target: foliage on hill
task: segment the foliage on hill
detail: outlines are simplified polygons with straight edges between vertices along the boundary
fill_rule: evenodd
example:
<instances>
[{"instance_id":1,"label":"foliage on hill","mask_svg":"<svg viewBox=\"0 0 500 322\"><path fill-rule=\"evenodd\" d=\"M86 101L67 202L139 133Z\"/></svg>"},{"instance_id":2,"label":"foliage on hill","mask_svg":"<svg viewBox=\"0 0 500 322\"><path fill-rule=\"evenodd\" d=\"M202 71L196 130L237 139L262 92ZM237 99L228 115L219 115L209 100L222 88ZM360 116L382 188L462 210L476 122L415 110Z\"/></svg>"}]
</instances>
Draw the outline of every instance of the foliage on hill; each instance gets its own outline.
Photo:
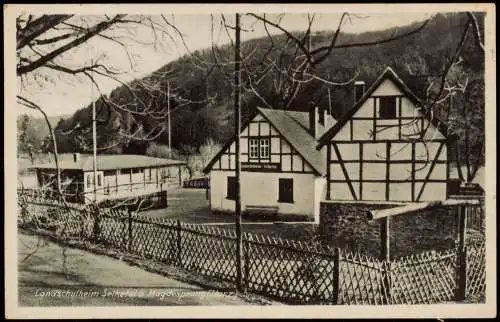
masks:
<instances>
[{"instance_id":1,"label":"foliage on hill","mask_svg":"<svg viewBox=\"0 0 500 322\"><path fill-rule=\"evenodd\" d=\"M48 152L49 132L45 119L38 117L33 117L25 114L17 116L17 150L18 156L27 156L32 159L36 158L36 154ZM64 118L68 118L72 115L62 115L64 116L48 117L52 127L56 127L63 122Z\"/></svg>"},{"instance_id":2,"label":"foliage on hill","mask_svg":"<svg viewBox=\"0 0 500 322\"><path fill-rule=\"evenodd\" d=\"M117 108L116 105L125 106L140 99L157 106L164 106L168 103L165 94L151 98L148 87L140 84L146 83L166 90L167 80L175 91L170 98L172 125L172 147L183 152L197 150L208 138L220 143L226 140L233 134L233 63L234 50L230 45L197 51L164 66L144 79L133 81L130 85L117 87L109 96L96 102L98 117L98 146L101 153L145 153L151 141L133 139L123 133L148 133L159 126L165 130L153 140L156 144L168 145L165 117L158 119L146 117ZM440 73L453 54L459 42L466 16L462 13L439 14L421 31L408 37L394 41L375 45L335 49L321 65L311 72L321 78L340 82L348 80L359 72L358 80L365 80L368 86L388 66L392 67L418 96L425 97L430 75ZM268 37L246 41L242 45L243 57L247 57L243 63L243 80L248 71L262 72L263 77L259 84L253 84L256 91L244 90L242 100L243 120L247 119L256 106L263 106L262 98L274 108L283 108L284 96L289 95L286 88L279 88L276 84L278 78L284 76L262 71L262 61L269 58L276 61L280 59L286 63L294 58L294 47L283 35L273 37L272 43ZM331 104L332 114L339 119L353 104L352 86L332 86L316 79L303 84L288 109L294 110L307 110L312 102L327 109ZM455 111L472 100L479 110L484 111L484 56L476 50L470 36L464 47L459 70L472 81L471 92L464 93L453 105ZM56 127L58 145L61 152L88 151L91 146L91 106L86 106ZM394 28L381 31L339 35L338 44L358 43L388 38L396 32ZM319 32L311 35L311 43L315 46L326 42L332 32ZM459 135L465 130L454 117L455 133ZM420 24L416 23L396 30L402 33ZM476 134L484 136L484 126ZM472 113L471 119L477 120L477 113ZM114 105L107 103L108 98ZM329 102L328 89L331 93Z\"/></svg>"}]
</instances>

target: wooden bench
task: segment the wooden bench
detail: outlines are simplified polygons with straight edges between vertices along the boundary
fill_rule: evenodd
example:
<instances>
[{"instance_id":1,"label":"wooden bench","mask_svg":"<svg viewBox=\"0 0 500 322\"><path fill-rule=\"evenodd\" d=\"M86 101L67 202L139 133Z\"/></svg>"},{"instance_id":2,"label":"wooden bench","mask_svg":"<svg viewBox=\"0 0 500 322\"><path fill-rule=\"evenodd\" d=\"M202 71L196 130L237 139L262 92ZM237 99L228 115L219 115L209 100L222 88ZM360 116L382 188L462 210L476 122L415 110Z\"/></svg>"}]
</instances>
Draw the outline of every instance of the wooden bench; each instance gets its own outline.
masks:
<instances>
[{"instance_id":1,"label":"wooden bench","mask_svg":"<svg viewBox=\"0 0 500 322\"><path fill-rule=\"evenodd\" d=\"M250 217L253 219L276 219L278 215L278 206L273 206L251 205L247 205L245 208L245 217Z\"/></svg>"}]
</instances>

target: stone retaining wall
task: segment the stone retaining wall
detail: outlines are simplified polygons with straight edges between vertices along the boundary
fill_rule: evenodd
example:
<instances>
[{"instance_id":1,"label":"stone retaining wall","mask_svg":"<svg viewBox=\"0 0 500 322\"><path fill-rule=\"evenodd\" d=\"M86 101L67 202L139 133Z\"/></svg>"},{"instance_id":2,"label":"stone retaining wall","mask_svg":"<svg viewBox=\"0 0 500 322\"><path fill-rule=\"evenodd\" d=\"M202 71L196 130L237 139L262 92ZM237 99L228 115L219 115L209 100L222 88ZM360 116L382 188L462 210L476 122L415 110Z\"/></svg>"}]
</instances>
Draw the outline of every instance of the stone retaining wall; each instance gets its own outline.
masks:
<instances>
[{"instance_id":1,"label":"stone retaining wall","mask_svg":"<svg viewBox=\"0 0 500 322\"><path fill-rule=\"evenodd\" d=\"M409 255L431 250L439 250L453 247L458 239L458 216L456 207L434 207L434 208L417 211L392 217L390 227L391 237L390 241L391 253L391 258ZM363 252L374 257L379 257L381 247L380 228L381 220L368 220L368 212L372 210L385 209L399 206L403 204L380 204L332 202L322 202L320 209L319 235L324 242L341 247Z\"/></svg>"}]
</instances>

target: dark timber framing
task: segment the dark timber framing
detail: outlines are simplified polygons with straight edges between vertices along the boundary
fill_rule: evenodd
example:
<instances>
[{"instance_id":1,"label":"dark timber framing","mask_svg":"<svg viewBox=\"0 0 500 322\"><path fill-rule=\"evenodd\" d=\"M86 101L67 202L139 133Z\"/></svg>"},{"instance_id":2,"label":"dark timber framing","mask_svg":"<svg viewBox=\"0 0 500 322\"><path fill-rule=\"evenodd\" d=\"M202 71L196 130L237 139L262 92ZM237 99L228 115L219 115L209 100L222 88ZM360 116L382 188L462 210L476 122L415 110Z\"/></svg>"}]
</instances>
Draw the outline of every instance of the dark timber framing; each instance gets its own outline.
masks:
<instances>
[{"instance_id":1,"label":"dark timber framing","mask_svg":"<svg viewBox=\"0 0 500 322\"><path fill-rule=\"evenodd\" d=\"M412 141L406 140L394 140L384 139L376 140L376 142L375 141L366 139L368 140L357 140L353 141L349 140L337 140L331 141L338 144L345 143L356 143L360 142L364 143L389 143L387 142L396 143L408 143ZM446 139L433 139L432 142L446 143Z\"/></svg>"},{"instance_id":2,"label":"dark timber framing","mask_svg":"<svg viewBox=\"0 0 500 322\"><path fill-rule=\"evenodd\" d=\"M391 160L392 165L393 164L404 164L413 162L416 164L425 164L429 162L425 160ZM383 160L381 159L379 160L363 160L364 163L377 164L385 164L387 160ZM350 163L357 163L360 161L358 160L343 160L343 164ZM448 163L444 160L435 160L436 164L445 164ZM339 163L336 161L330 161L333 163Z\"/></svg>"},{"instance_id":3,"label":"dark timber framing","mask_svg":"<svg viewBox=\"0 0 500 322\"><path fill-rule=\"evenodd\" d=\"M331 200L331 183L330 179L331 175L331 157L331 146L329 143L327 146L327 157L329 162L327 162L327 177L326 175L327 181L327 191L326 196L327 200Z\"/></svg>"},{"instance_id":4,"label":"dark timber framing","mask_svg":"<svg viewBox=\"0 0 500 322\"><path fill-rule=\"evenodd\" d=\"M351 117L350 124L350 139L352 140L354 139L353 128L353 120Z\"/></svg>"},{"instance_id":5,"label":"dark timber framing","mask_svg":"<svg viewBox=\"0 0 500 322\"><path fill-rule=\"evenodd\" d=\"M437 151L435 156L431 163L430 168L423 183L417 198L416 201L419 201L422 195L425 188L427 182L428 182L433 170L436 163L436 161L439 157L441 153L444 143L441 143L439 146L438 151Z\"/></svg>"},{"instance_id":6,"label":"dark timber framing","mask_svg":"<svg viewBox=\"0 0 500 322\"><path fill-rule=\"evenodd\" d=\"M346 170L345 165L342 161L342 158L337 146L336 143L332 143L332 145L334 149L337 156L337 160L338 160L342 170L347 183L349 187L351 193L355 201L356 200L357 201L358 200L351 180L349 177L347 169Z\"/></svg>"},{"instance_id":7,"label":"dark timber framing","mask_svg":"<svg viewBox=\"0 0 500 322\"><path fill-rule=\"evenodd\" d=\"M408 120L423 119L423 117L417 116L408 116L406 117L401 117L401 120ZM359 116L357 117L353 117L352 120L371 120L374 118L370 117L365 117ZM385 120L389 120L391 119L387 119Z\"/></svg>"},{"instance_id":8,"label":"dark timber framing","mask_svg":"<svg viewBox=\"0 0 500 322\"><path fill-rule=\"evenodd\" d=\"M391 68L386 68L384 72L376 79L363 95L343 117L319 139L319 145L315 148L319 149L324 145L331 141L335 136L366 102L372 99L373 101L373 108L374 112L373 117L376 124L377 113L376 113L377 95L372 95L377 88L381 85L384 80L391 80L401 92L403 94L394 96L403 96L419 109L423 116L431 123L446 137L447 135L447 127L435 117L431 117L431 113L427 113L423 107L424 106L422 102L407 86L396 74ZM376 141L376 136L375 132L372 141Z\"/></svg>"},{"instance_id":9,"label":"dark timber framing","mask_svg":"<svg viewBox=\"0 0 500 322\"><path fill-rule=\"evenodd\" d=\"M398 99L398 111L397 115L398 123L398 139L402 140L401 134L402 136L402 128L401 130L402 124L402 96L399 96Z\"/></svg>"},{"instance_id":10,"label":"dark timber framing","mask_svg":"<svg viewBox=\"0 0 500 322\"><path fill-rule=\"evenodd\" d=\"M411 201L415 202L421 199L427 183L439 183L436 187L448 183L450 178L449 157L439 161L443 146L450 147L450 139L446 126L435 118L431 118L425 109L423 104L391 69L387 68L345 115L319 139L318 150L327 144L327 199L335 199L335 183L347 184L354 200L368 200L373 194L367 190L367 183L380 183L376 189L381 193L374 191L376 198L387 201L398 196L405 202ZM417 155L420 147L418 139L423 137L428 129L431 124L443 137L424 139L423 145L431 144L433 152L437 150L435 155L426 160ZM395 105L390 105L395 111L387 121L379 121L380 97L391 97ZM373 95L382 82L387 79L391 80L401 92L394 95ZM379 164L380 174L372 174L377 180L365 179L370 173L372 164ZM344 179L334 173L331 166L339 164L344 174ZM382 154L385 146L386 156L377 158L376 152ZM352 153L352 151L359 145L359 156ZM410 107L418 109L419 113L411 112ZM444 179L444 165L446 165L446 179ZM416 172L419 168L423 168L421 174ZM363 129L359 133L353 130L355 126L357 130ZM342 130L342 137L336 138ZM387 129L388 133L380 133ZM347 170L356 171L351 174ZM403 109L403 103L408 107ZM433 168L439 168L439 173ZM335 177L343 180L332 179ZM344 128L350 125L350 129ZM385 179L383 172L385 167ZM363 114L357 112L362 110Z\"/></svg>"},{"instance_id":11,"label":"dark timber framing","mask_svg":"<svg viewBox=\"0 0 500 322\"><path fill-rule=\"evenodd\" d=\"M311 164L308 163L303 156L299 154L289 142L280 134L272 134L272 131L278 132L269 121L265 120L250 121L242 131L243 132L246 128L249 135L241 135L240 138L247 140L247 152L239 153L242 157L246 156L249 163L254 163L263 164L272 163L272 156L279 156L279 160L281 167L281 171L267 170L264 172L295 173L306 173L308 174L315 173L314 169ZM232 141L226 145L216 157L217 159L213 165L213 170L228 171L235 171L234 166L231 161L231 157L236 155L231 151L231 147L234 141ZM268 158L260 158L260 139L269 139L268 145L269 151ZM258 151L258 158L250 158L250 139L254 139L259 140ZM283 170L283 164L284 160L283 156L289 156L290 158L289 164L290 168L289 170ZM301 164L301 168L294 171L294 156L299 156ZM279 152L273 151L272 148L272 138L278 138ZM257 135L250 135L250 128L251 124L257 124ZM228 160L227 168L222 166L221 157L227 154ZM290 152L283 152L282 144L286 144L289 146ZM262 123L268 124L268 131L264 131L262 128ZM306 164L311 170L306 171ZM297 167L297 162L295 164Z\"/></svg>"},{"instance_id":12,"label":"dark timber framing","mask_svg":"<svg viewBox=\"0 0 500 322\"><path fill-rule=\"evenodd\" d=\"M438 160L439 155L436 155L432 162L435 164L446 164L447 170L447 176L446 180L438 179L430 179L430 174L424 179L415 179L415 169L417 165L422 165L429 164L432 161L423 160L416 160L416 141L392 141L411 145L411 159L407 160L393 160L391 156L391 151L393 148L392 142L385 140L385 150L387 158L378 160L365 160L364 145L376 144L380 142L353 141L348 144L359 146L359 159L347 160L342 159L340 149L337 145L338 141L334 141L327 145L327 154L329 158L327 165L327 199L332 200L331 190L332 192L331 184L340 183L348 185L354 200L363 200L363 183L384 183L385 199L390 202L390 187L392 183L407 183L411 184L411 198L400 201L416 201L416 183L447 183L449 178L449 164L447 160ZM363 169L365 164L385 164L385 179L364 179ZM410 176L406 179L391 179L391 166L394 164L407 164L411 169ZM351 179L344 164L359 164L359 179ZM345 179L331 179L332 174L331 169L331 164L338 164L341 166ZM332 160L332 145L334 148L336 160ZM440 141L431 141L440 145L440 147L444 146L444 142ZM354 189L354 183L359 183L359 189ZM348 142L342 141L344 144ZM355 191L354 195L352 191Z\"/></svg>"},{"instance_id":13,"label":"dark timber framing","mask_svg":"<svg viewBox=\"0 0 500 322\"><path fill-rule=\"evenodd\" d=\"M363 183L363 161L364 163L363 156L363 143L360 142L359 145L359 170L360 168L359 177L359 181L360 179L359 186L359 199L362 200L363 200L363 189L362 191Z\"/></svg>"},{"instance_id":14,"label":"dark timber framing","mask_svg":"<svg viewBox=\"0 0 500 322\"><path fill-rule=\"evenodd\" d=\"M412 160L411 177L411 201L414 202L415 200L415 160L415 142L411 142L411 156Z\"/></svg>"},{"instance_id":15,"label":"dark timber framing","mask_svg":"<svg viewBox=\"0 0 500 322\"><path fill-rule=\"evenodd\" d=\"M386 201L389 201L390 199L390 159L391 147L391 143L389 142L390 143L386 143L386 178L385 195Z\"/></svg>"},{"instance_id":16,"label":"dark timber framing","mask_svg":"<svg viewBox=\"0 0 500 322\"><path fill-rule=\"evenodd\" d=\"M373 98L373 133L372 131L373 140L371 141L376 141L376 130L377 126L376 122L377 116L377 102L378 98L374 97ZM351 138L352 140L352 137Z\"/></svg>"}]
</instances>

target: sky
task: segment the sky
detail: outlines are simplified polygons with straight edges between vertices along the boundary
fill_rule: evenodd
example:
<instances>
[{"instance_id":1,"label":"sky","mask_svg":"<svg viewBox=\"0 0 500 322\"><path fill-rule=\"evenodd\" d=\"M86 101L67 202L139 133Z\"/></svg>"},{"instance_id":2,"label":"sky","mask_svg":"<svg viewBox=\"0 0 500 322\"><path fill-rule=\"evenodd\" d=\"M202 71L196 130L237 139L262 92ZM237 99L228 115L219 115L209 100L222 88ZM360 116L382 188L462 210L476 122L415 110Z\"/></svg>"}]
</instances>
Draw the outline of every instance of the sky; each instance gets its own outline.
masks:
<instances>
[{"instance_id":1,"label":"sky","mask_svg":"<svg viewBox=\"0 0 500 322\"><path fill-rule=\"evenodd\" d=\"M173 41L167 37L155 40L156 47L152 44L155 39L150 28L140 27L125 31L121 30L114 31L126 45L127 51L120 45L105 39L95 39L79 46L60 59L64 62L76 66L88 61L93 57L120 71L120 80L126 82L139 77L143 77L170 62L191 51L206 48L213 44L220 45L230 43L230 35L234 39L234 30L229 29L229 34L221 26L221 13L207 14L176 14L166 14L167 19L176 26L183 35L185 45L172 29ZM46 70L41 71L49 80L42 79L38 82L17 79L18 92L42 106L49 116L69 115L86 106L99 95L99 91L91 85L86 77L60 76ZM423 21L434 14L427 12L399 12L393 13L367 12L357 12L350 21L346 20L341 30L350 33L379 30L391 27L408 25L416 21ZM243 16L241 22L242 27L245 31L241 34L242 41L267 36L262 23L256 23L254 18ZM312 31L336 30L341 13L321 13L316 13ZM289 31L305 30L307 26L307 14L287 13L282 18L281 25ZM102 77L98 77L100 93L108 94L121 84L117 81ZM224 17L228 25L234 26L234 14L225 12ZM83 19L91 23L97 17L89 16L79 16L71 19ZM19 107L18 114L26 113L34 115L28 108ZM280 34L279 30L269 27L271 34ZM272 14L268 17L273 20L278 18L278 14ZM153 19L162 19L159 15Z\"/></svg>"}]
</instances>

